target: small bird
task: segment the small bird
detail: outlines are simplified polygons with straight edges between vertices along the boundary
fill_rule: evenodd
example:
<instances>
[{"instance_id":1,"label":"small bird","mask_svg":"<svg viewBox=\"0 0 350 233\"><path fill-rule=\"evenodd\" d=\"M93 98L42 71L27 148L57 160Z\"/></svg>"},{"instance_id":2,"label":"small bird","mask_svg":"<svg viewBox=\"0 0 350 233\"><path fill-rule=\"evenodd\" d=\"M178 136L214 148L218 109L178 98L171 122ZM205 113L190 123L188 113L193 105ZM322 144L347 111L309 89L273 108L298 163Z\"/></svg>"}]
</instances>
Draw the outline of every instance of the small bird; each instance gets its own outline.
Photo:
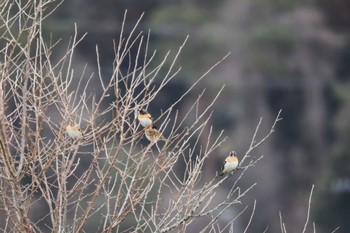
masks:
<instances>
[{"instance_id":1,"label":"small bird","mask_svg":"<svg viewBox=\"0 0 350 233\"><path fill-rule=\"evenodd\" d=\"M142 126L146 128L147 127L151 126L153 122L153 118L152 118L151 114L150 114L146 111L142 109L140 110L139 110L137 118Z\"/></svg>"},{"instance_id":2,"label":"small bird","mask_svg":"<svg viewBox=\"0 0 350 233\"><path fill-rule=\"evenodd\" d=\"M223 176L223 175L231 172L235 170L238 166L239 161L238 160L237 155L235 151L231 151L229 155L225 160L222 167L221 172L222 173L218 176Z\"/></svg>"},{"instance_id":3,"label":"small bird","mask_svg":"<svg viewBox=\"0 0 350 233\"><path fill-rule=\"evenodd\" d=\"M77 139L81 139L83 138L83 134L79 125L78 124L74 124L72 123L66 126L66 133L70 138Z\"/></svg>"},{"instance_id":4,"label":"small bird","mask_svg":"<svg viewBox=\"0 0 350 233\"><path fill-rule=\"evenodd\" d=\"M159 140L165 140L163 141L167 140L158 130L154 124L151 124L153 125L147 127L145 130L145 135L148 140L152 143L156 143Z\"/></svg>"}]
</instances>

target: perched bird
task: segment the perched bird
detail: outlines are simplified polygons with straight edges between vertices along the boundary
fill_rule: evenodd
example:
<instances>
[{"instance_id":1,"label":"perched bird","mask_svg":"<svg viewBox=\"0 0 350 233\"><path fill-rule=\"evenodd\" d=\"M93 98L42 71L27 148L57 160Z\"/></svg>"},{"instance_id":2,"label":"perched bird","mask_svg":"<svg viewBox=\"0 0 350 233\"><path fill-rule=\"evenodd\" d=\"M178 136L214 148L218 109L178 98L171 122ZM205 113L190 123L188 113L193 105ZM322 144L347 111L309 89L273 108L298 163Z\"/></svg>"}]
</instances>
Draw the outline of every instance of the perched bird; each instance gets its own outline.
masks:
<instances>
[{"instance_id":1,"label":"perched bird","mask_svg":"<svg viewBox=\"0 0 350 233\"><path fill-rule=\"evenodd\" d=\"M146 127L151 126L153 122L153 118L152 118L151 114L150 114L146 111L142 109L140 110L139 110L137 118L142 126L146 128Z\"/></svg>"},{"instance_id":2,"label":"perched bird","mask_svg":"<svg viewBox=\"0 0 350 233\"><path fill-rule=\"evenodd\" d=\"M152 143L156 143L159 140L164 140L165 142L166 138L162 136L161 131L160 133L154 124L150 125L152 126L148 126L145 130L145 135L148 140Z\"/></svg>"},{"instance_id":3,"label":"perched bird","mask_svg":"<svg viewBox=\"0 0 350 233\"><path fill-rule=\"evenodd\" d=\"M223 175L233 171L238 167L238 163L239 163L236 152L235 151L231 151L228 157L226 158L222 167L221 174L218 176L223 176Z\"/></svg>"},{"instance_id":4,"label":"perched bird","mask_svg":"<svg viewBox=\"0 0 350 233\"><path fill-rule=\"evenodd\" d=\"M70 138L77 139L82 139L83 137L83 135L79 125L78 124L74 124L72 123L66 126L66 133Z\"/></svg>"}]
</instances>

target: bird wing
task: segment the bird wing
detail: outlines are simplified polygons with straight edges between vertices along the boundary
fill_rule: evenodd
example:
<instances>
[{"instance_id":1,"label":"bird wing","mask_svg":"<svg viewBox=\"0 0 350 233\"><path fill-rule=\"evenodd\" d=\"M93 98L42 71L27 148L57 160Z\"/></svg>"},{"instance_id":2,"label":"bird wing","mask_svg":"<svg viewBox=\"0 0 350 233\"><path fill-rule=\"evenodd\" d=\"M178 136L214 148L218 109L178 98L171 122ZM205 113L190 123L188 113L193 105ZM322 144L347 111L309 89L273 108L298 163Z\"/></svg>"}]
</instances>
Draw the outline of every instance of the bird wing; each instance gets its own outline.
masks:
<instances>
[{"instance_id":1,"label":"bird wing","mask_svg":"<svg viewBox=\"0 0 350 233\"><path fill-rule=\"evenodd\" d=\"M221 171L222 173L225 167L226 161L224 161L221 169Z\"/></svg>"}]
</instances>

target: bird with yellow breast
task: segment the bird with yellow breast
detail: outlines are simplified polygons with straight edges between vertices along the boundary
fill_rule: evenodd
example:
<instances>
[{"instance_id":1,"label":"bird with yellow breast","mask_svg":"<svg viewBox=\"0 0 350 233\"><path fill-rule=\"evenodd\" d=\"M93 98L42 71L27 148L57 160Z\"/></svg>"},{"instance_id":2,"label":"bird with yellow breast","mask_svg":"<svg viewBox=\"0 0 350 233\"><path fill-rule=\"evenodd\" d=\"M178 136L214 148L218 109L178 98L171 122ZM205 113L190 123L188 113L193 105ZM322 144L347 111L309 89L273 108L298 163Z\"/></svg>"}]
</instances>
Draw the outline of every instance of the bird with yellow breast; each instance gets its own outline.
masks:
<instances>
[{"instance_id":1,"label":"bird with yellow breast","mask_svg":"<svg viewBox=\"0 0 350 233\"><path fill-rule=\"evenodd\" d=\"M235 151L231 151L229 154L229 155L225 160L222 167L220 176L222 176L231 172L237 169L239 162L237 157L237 153Z\"/></svg>"},{"instance_id":2,"label":"bird with yellow breast","mask_svg":"<svg viewBox=\"0 0 350 233\"><path fill-rule=\"evenodd\" d=\"M66 126L66 133L70 138L75 139L81 139L83 138L83 134L79 125L77 124L72 123Z\"/></svg>"},{"instance_id":3,"label":"bird with yellow breast","mask_svg":"<svg viewBox=\"0 0 350 233\"><path fill-rule=\"evenodd\" d=\"M153 119L151 115L152 114L149 114L146 110L142 109L140 109L138 113L137 118L142 126L146 128L147 127L151 126L153 123Z\"/></svg>"},{"instance_id":4,"label":"bird with yellow breast","mask_svg":"<svg viewBox=\"0 0 350 233\"><path fill-rule=\"evenodd\" d=\"M162 133L158 131L157 127L153 124L149 126L145 129L145 135L148 140L152 143L156 143L158 140L162 140L166 141L166 138L161 134Z\"/></svg>"}]
</instances>

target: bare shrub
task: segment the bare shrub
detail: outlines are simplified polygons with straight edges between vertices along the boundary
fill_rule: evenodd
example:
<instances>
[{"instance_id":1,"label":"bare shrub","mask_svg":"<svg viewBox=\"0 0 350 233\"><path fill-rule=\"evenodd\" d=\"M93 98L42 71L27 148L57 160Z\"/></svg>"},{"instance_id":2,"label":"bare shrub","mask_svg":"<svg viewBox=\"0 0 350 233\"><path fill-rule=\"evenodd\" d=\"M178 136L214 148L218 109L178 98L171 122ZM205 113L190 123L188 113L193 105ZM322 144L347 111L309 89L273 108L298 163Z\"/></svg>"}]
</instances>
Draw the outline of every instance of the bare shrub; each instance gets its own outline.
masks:
<instances>
[{"instance_id":1,"label":"bare shrub","mask_svg":"<svg viewBox=\"0 0 350 233\"><path fill-rule=\"evenodd\" d=\"M0 136L0 186L0 211L3 216L0 227L5 232L97 232L168 232L172 231L183 232L198 219L204 218L208 220L201 226L201 232L233 232L235 221L246 208L239 213L225 226L219 224L218 219L227 210L238 204L254 185L242 191L236 182L263 157L251 158L251 152L270 136L280 118L279 112L269 132L261 139L256 138L261 121L259 122L249 148L241 160L237 178L225 196L219 195L220 188L227 178L202 180L203 165L214 150L225 142L224 134L214 135L210 129L207 145L200 145L200 151L193 150L199 143L199 137L209 125L210 111L222 89L218 90L217 94L206 107L198 106L205 92L201 93L188 110L180 115L176 106L221 60L200 77L185 93L155 120L161 132L167 132L165 142L144 144L144 130L135 119L138 109L147 107L176 76L180 70L175 64L186 40L175 54L168 53L156 64L157 53L148 51L149 35L137 31L138 21L129 35L121 34L114 47L115 55L112 74L106 78L101 71L98 46L96 48L98 73L94 75L74 73L74 49L83 38L78 38L76 31L64 55L57 61L51 57L57 43L45 40L42 34L42 22L51 12L46 9L55 9L55 1L48 0L34 1L5 1L0 2L1 27ZM70 138L64 133L70 122L81 126L84 138ZM179 159L183 159L186 166L179 172L174 167ZM120 68L126 61L129 65L126 72ZM252 219L243 231L246 232Z\"/></svg>"}]
</instances>

